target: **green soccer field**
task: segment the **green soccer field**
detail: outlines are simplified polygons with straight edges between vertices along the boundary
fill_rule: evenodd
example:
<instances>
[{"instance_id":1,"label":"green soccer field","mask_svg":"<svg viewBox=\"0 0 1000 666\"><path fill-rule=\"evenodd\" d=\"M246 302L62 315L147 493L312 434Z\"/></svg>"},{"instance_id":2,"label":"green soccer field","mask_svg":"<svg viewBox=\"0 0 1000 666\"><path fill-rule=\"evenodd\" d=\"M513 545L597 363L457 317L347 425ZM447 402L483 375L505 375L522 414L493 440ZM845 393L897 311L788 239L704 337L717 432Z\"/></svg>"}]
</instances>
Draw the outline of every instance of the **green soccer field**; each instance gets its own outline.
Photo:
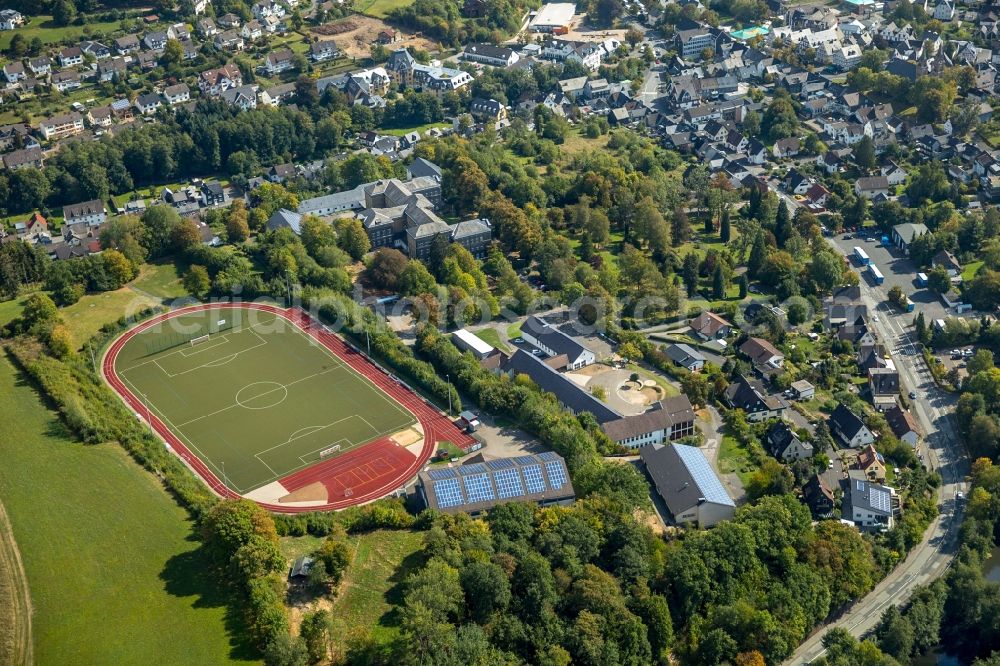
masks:
<instances>
[{"instance_id":1,"label":"green soccer field","mask_svg":"<svg viewBox=\"0 0 1000 666\"><path fill-rule=\"evenodd\" d=\"M328 457L335 456L385 435L395 433L415 423L414 416L297 327L273 313L235 308L215 308L169 319L132 337L120 351L114 365L117 376L197 455L236 491L243 494ZM192 344L189 340L209 331L209 339Z\"/></svg>"}]
</instances>

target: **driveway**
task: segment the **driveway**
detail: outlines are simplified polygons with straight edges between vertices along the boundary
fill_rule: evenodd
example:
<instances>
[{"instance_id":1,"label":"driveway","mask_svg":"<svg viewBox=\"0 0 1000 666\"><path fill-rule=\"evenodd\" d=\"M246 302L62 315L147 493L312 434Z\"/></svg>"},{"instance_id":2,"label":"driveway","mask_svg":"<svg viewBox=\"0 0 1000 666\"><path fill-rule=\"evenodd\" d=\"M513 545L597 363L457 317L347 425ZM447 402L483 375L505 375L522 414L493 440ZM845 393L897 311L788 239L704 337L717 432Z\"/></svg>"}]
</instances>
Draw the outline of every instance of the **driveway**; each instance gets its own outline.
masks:
<instances>
[{"instance_id":1,"label":"driveway","mask_svg":"<svg viewBox=\"0 0 1000 666\"><path fill-rule=\"evenodd\" d=\"M697 425L702 431L705 441L701 449L725 487L731 498L739 505L745 501L746 493L741 481L735 473L724 474L720 472L718 463L721 446L724 434L724 423L720 413L714 406L710 405L698 411Z\"/></svg>"}]
</instances>

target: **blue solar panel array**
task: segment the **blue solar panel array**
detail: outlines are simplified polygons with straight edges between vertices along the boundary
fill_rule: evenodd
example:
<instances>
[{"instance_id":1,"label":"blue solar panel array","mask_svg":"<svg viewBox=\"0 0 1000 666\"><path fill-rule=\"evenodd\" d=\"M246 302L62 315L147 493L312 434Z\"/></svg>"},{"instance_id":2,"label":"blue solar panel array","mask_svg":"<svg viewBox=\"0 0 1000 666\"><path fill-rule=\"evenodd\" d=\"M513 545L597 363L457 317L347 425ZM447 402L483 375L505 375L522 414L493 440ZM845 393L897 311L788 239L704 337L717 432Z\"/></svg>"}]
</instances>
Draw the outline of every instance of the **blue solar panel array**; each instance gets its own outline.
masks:
<instances>
[{"instance_id":1,"label":"blue solar panel array","mask_svg":"<svg viewBox=\"0 0 1000 666\"><path fill-rule=\"evenodd\" d=\"M708 501L720 504L734 505L733 501L729 496L718 477L712 469L704 453L699 448L683 445L674 445L675 450L703 497Z\"/></svg>"},{"instance_id":2,"label":"blue solar panel array","mask_svg":"<svg viewBox=\"0 0 1000 666\"><path fill-rule=\"evenodd\" d=\"M572 497L572 490L564 461L558 454L548 452L537 455L527 455L480 462L454 467L434 469L427 472L423 482L433 490L432 505L444 509L475 505L480 510L484 504L521 499L532 499L532 496L560 491L555 497L560 499L564 496Z\"/></svg>"}]
</instances>

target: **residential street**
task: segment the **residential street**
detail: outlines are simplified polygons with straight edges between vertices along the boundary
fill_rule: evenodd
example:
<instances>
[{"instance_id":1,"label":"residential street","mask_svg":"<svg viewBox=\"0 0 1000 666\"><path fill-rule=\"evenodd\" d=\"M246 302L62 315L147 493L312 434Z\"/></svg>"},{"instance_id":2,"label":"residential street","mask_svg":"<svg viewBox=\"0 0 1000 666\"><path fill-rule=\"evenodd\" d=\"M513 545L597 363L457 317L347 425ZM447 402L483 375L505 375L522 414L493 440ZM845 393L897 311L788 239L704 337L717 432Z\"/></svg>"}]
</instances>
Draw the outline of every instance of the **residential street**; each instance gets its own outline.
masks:
<instances>
[{"instance_id":1,"label":"residential street","mask_svg":"<svg viewBox=\"0 0 1000 666\"><path fill-rule=\"evenodd\" d=\"M961 519L955 497L957 492L966 490L965 478L969 470L969 461L964 447L958 436L953 414L956 397L937 388L921 356L905 352L914 348L911 334L906 330L912 315L898 314L887 306L884 290L861 278L862 294L870 310L879 313L878 320L872 322L891 352L893 360L899 372L903 391L915 390L917 394L913 410L925 435L922 449L925 461L929 467L940 472L943 478L939 501L940 514L928 529L921 543L917 545L905 560L865 597L834 623L820 629L800 646L786 664L808 664L823 654L822 638L828 628L842 627L859 638L877 626L885 607L904 603L915 587L929 583L944 573L954 556Z\"/></svg>"}]
</instances>

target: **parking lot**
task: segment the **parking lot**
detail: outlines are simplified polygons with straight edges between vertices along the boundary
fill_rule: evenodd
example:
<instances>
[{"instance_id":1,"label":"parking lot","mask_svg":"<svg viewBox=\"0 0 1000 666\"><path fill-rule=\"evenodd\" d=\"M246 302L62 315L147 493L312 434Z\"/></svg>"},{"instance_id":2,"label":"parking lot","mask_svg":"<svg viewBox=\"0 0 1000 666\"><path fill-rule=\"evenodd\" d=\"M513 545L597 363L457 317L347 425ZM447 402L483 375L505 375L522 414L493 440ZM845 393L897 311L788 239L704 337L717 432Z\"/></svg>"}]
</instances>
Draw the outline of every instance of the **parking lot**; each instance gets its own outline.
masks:
<instances>
[{"instance_id":1,"label":"parking lot","mask_svg":"<svg viewBox=\"0 0 1000 666\"><path fill-rule=\"evenodd\" d=\"M926 288L918 287L916 281L917 269L913 262L898 249L882 247L878 237L874 237L870 240L859 238L854 234L837 234L832 239L843 254L847 256L853 267L861 273L861 279L872 283L863 266L859 265L853 257L853 247L860 247L868 254L871 260L884 275L883 292L887 293L893 286L899 286L903 291L915 304L915 311L923 312L926 321L953 316L945 307L935 293Z\"/></svg>"}]
</instances>

